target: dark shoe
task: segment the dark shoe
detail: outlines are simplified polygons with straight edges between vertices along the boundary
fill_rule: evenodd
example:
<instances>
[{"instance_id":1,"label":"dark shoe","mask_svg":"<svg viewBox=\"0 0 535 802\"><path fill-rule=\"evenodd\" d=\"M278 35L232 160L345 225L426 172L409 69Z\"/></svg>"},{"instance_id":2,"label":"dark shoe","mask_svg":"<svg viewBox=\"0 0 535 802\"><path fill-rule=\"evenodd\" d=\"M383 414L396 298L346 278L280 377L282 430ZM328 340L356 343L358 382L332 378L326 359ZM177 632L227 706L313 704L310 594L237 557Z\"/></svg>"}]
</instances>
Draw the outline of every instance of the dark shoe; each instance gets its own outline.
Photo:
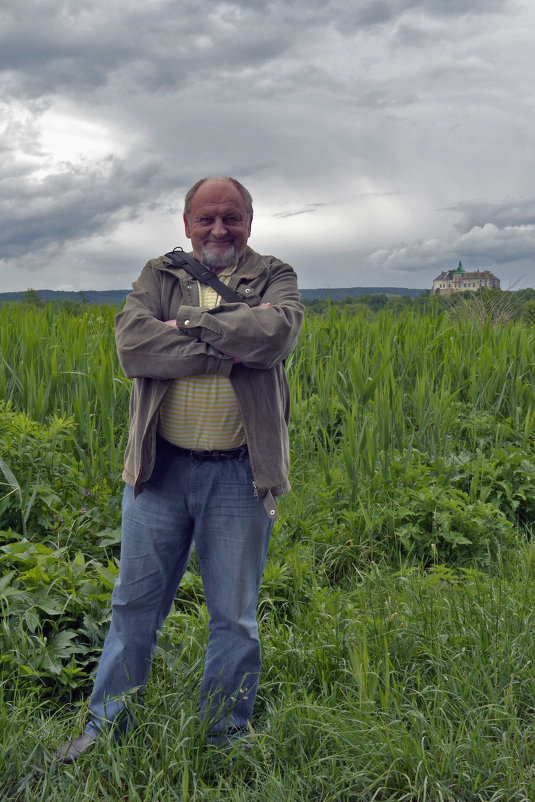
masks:
<instances>
[{"instance_id":1,"label":"dark shoe","mask_svg":"<svg viewBox=\"0 0 535 802\"><path fill-rule=\"evenodd\" d=\"M70 741L65 742L55 753L55 759L66 764L71 764L78 760L79 757L87 753L95 744L95 737L85 733Z\"/></svg>"},{"instance_id":2,"label":"dark shoe","mask_svg":"<svg viewBox=\"0 0 535 802\"><path fill-rule=\"evenodd\" d=\"M224 750L231 750L238 749L244 751L251 751L251 741L252 731L245 728L234 728L228 731L224 731L207 737L206 746L220 748Z\"/></svg>"}]
</instances>

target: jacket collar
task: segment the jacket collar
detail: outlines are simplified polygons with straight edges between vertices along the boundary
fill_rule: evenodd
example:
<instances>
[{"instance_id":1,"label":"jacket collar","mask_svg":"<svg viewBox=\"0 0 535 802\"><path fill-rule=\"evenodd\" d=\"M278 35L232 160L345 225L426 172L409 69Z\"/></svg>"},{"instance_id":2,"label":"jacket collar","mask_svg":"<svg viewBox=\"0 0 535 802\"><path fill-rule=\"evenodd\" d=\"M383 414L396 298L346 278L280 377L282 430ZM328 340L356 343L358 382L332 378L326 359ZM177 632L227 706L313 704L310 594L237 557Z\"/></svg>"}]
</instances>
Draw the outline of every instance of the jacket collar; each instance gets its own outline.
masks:
<instances>
[{"instance_id":1,"label":"jacket collar","mask_svg":"<svg viewBox=\"0 0 535 802\"><path fill-rule=\"evenodd\" d=\"M267 268L261 255L256 252L248 246L238 263L237 271L233 274L233 279L253 279L261 275L265 272ZM182 268L177 268L163 262L163 256L156 260L155 268L171 273L181 280L192 278L187 271ZM188 252L193 255L192 251Z\"/></svg>"}]
</instances>

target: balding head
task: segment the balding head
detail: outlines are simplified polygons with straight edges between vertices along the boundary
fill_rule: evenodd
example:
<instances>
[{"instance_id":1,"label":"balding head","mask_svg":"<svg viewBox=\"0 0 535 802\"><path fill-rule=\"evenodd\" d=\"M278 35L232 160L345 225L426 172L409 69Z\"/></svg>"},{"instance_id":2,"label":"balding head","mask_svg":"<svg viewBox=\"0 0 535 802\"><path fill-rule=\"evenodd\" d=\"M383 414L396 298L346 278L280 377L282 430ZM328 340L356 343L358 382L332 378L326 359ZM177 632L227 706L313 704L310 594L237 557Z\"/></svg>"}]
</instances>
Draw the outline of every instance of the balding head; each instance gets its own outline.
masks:
<instances>
[{"instance_id":1,"label":"balding head","mask_svg":"<svg viewBox=\"0 0 535 802\"><path fill-rule=\"evenodd\" d=\"M197 190L205 183L211 181L229 181L236 187L242 196L248 214L253 215L253 208L252 197L248 190L237 180L234 178L226 176L216 176L204 178L195 183L188 191L185 197L184 208L184 213L188 218L190 213L192 200Z\"/></svg>"}]
</instances>

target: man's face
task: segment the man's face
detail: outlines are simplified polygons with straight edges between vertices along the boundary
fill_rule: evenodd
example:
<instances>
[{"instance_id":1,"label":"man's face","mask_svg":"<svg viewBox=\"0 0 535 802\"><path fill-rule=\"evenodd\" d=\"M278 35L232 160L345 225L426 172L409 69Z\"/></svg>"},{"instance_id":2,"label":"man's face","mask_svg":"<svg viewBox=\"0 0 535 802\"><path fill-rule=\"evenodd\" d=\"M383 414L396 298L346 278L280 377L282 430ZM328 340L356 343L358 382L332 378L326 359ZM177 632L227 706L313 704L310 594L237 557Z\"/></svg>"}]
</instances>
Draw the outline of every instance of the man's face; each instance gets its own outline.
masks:
<instances>
[{"instance_id":1,"label":"man's face","mask_svg":"<svg viewBox=\"0 0 535 802\"><path fill-rule=\"evenodd\" d=\"M247 213L245 203L239 190L229 180L213 179L205 182L198 188L192 200L189 219L184 215L185 232L187 237L191 239L194 255L203 264L216 272L235 264L245 251L251 228L252 216Z\"/></svg>"}]
</instances>

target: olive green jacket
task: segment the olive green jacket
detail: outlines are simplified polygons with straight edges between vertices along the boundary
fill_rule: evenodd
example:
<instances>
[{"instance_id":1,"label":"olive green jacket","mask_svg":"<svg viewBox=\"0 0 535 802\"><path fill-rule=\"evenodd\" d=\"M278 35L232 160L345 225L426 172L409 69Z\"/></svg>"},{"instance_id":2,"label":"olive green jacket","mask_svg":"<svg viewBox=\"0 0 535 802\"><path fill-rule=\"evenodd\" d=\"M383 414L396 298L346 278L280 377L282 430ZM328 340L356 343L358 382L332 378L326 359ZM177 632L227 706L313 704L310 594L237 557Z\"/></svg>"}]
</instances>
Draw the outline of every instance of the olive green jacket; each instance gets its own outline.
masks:
<instances>
[{"instance_id":1,"label":"olive green jacket","mask_svg":"<svg viewBox=\"0 0 535 802\"><path fill-rule=\"evenodd\" d=\"M124 308L116 317L116 341L119 358L126 376L134 379L130 402L130 429L125 455L123 478L139 494L154 468L159 407L167 390L174 379L201 374L228 376L236 395L243 421L255 485L255 491L272 519L277 515L275 497L289 491L289 457L288 424L290 408L288 385L283 362L295 347L303 316L295 273L291 267L272 256L261 256L248 247L228 285L247 299L259 295L259 303L270 303L268 307L224 302L214 309L206 310L199 307L198 284L183 269L170 266L160 257L149 261L127 297ZM176 318L177 328L166 325L164 321Z\"/></svg>"}]
</instances>

